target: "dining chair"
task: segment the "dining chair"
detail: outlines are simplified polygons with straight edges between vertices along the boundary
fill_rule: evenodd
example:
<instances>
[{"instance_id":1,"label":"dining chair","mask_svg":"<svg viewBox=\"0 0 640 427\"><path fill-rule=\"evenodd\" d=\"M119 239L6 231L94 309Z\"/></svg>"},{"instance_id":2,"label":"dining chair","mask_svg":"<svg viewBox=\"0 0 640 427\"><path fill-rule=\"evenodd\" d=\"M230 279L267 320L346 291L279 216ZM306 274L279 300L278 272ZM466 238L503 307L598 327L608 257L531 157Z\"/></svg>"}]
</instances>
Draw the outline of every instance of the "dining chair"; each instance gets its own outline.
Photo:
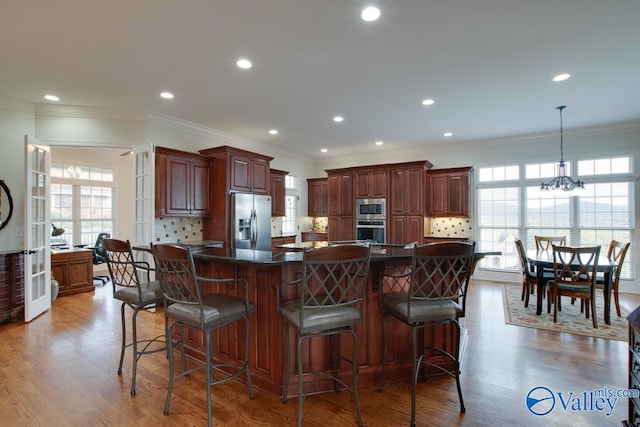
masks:
<instances>
[{"instance_id":1,"label":"dining chair","mask_svg":"<svg viewBox=\"0 0 640 427\"><path fill-rule=\"evenodd\" d=\"M187 375L195 370L204 368L206 372L207 410L208 425L212 426L212 386L226 383L245 373L250 399L254 398L249 365L249 315L255 311L255 306L248 298L249 292L247 279L241 278L205 278L198 275L196 271L191 248L168 244L154 244L152 250L164 298L164 310L167 321L166 333L169 361L169 381L164 411L165 416L169 414L170 404L173 390L174 380ZM244 322L244 359L240 365L230 363L216 359L214 355L212 334L217 330L240 320ZM204 335L205 351L204 365L188 369L185 359L184 340L184 328L201 331ZM180 349L183 371L180 375L175 375L173 348L173 335L176 328L179 341L175 343ZM218 292L207 293L202 289L206 286L215 286ZM214 379L214 369L219 379ZM220 292L225 289L229 294Z\"/></svg>"},{"instance_id":2,"label":"dining chair","mask_svg":"<svg viewBox=\"0 0 640 427\"><path fill-rule=\"evenodd\" d=\"M530 294L533 294L537 286L537 275L534 269L531 268L527 260L523 243L519 238L514 241L520 260L522 275L522 291L521 298L524 302L524 306L528 307L530 296ZM553 279L553 275L548 272L544 273L546 279Z\"/></svg>"},{"instance_id":3,"label":"dining chair","mask_svg":"<svg viewBox=\"0 0 640 427\"><path fill-rule=\"evenodd\" d=\"M554 279L547 283L547 292L548 296L547 311L550 312L551 303L554 302L554 323L557 322L557 314L559 310L560 300L563 295L581 299L587 319L591 316L593 327L597 328L597 320L595 300L596 272L600 250L600 246L588 247L570 247L553 245L554 272Z\"/></svg>"},{"instance_id":4,"label":"dining chair","mask_svg":"<svg viewBox=\"0 0 640 427\"><path fill-rule=\"evenodd\" d=\"M543 236L535 235L534 237L537 251L547 251L552 249L552 245L556 244L562 246L566 246L566 236Z\"/></svg>"},{"instance_id":5,"label":"dining chair","mask_svg":"<svg viewBox=\"0 0 640 427\"><path fill-rule=\"evenodd\" d=\"M475 242L444 242L423 245L414 247L410 268L396 274L392 271L385 273L379 295L379 302L382 308L382 367L379 388L379 392L383 390L387 351L387 333L386 317L391 316L411 328L411 379L412 383L411 404L411 426L415 426L416 398L417 380L420 368L424 368L424 378L429 365L455 378L461 411L466 412L460 383L460 329L459 318L464 317L468 285L473 265ZM425 342L424 329L443 324L451 324L456 332L455 350L450 353ZM425 350L432 350L448 358L453 364L453 370L426 361Z\"/></svg>"},{"instance_id":6,"label":"dining chair","mask_svg":"<svg viewBox=\"0 0 640 427\"><path fill-rule=\"evenodd\" d=\"M618 289L619 289L619 283L621 270L628 250L630 246L630 242L622 242L614 240L611 240L608 248L607 257L610 261L614 262L616 265L613 275L611 278L611 289L614 300L617 316L621 317ZM604 288L604 275L599 273L596 277L596 288Z\"/></svg>"},{"instance_id":7,"label":"dining chair","mask_svg":"<svg viewBox=\"0 0 640 427\"><path fill-rule=\"evenodd\" d=\"M148 262L135 260L132 251L130 242L111 238L102 238L101 244L113 287L113 297L122 302L121 310L122 343L118 371L118 375L122 375L123 362L126 348L132 347L132 366L131 395L136 395L136 374L138 361L142 355L155 353L167 350L163 340L165 336L161 335L151 339L138 340L137 319L138 313L145 310L162 306L163 298L159 281L150 281L150 274L153 270ZM127 343L125 312L125 306L133 310L131 319L132 331L132 341ZM161 346L155 345L162 342Z\"/></svg>"},{"instance_id":8,"label":"dining chair","mask_svg":"<svg viewBox=\"0 0 640 427\"><path fill-rule=\"evenodd\" d=\"M358 338L353 327L362 322L364 292L367 281L371 252L369 245L346 244L308 250L304 252L302 272L298 280L282 281L276 289L277 299L277 309L283 322L283 330L285 346L285 382L282 402L287 402L291 372L290 330L297 338L295 350L297 363L298 401L297 427L302 425L304 399L317 378L324 377L331 379L337 393L341 386L351 391L354 399L358 425L363 426L357 389L358 375ZM328 366L313 365L311 361L302 359L304 355L303 346L304 340L315 339L326 336L332 352ZM340 338L342 334L350 335L353 341L351 357L343 356L340 351ZM340 377L339 364L340 360L351 363L351 379L350 384ZM313 373L313 377L305 393L304 372Z\"/></svg>"}]
</instances>

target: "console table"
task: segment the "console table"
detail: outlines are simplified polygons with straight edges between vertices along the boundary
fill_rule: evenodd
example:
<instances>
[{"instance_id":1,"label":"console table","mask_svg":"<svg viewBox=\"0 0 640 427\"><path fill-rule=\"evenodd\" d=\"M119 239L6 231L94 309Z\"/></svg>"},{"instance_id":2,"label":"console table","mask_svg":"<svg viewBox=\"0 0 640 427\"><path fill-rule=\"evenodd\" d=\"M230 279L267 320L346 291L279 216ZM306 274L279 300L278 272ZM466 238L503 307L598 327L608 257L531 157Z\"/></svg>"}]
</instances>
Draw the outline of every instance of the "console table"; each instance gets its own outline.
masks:
<instances>
[{"instance_id":1,"label":"console table","mask_svg":"<svg viewBox=\"0 0 640 427\"><path fill-rule=\"evenodd\" d=\"M83 292L94 292L93 279L93 250L71 247L67 249L53 249L51 253L51 271L52 277L58 281L60 286L59 291L59 296L63 296Z\"/></svg>"}]
</instances>

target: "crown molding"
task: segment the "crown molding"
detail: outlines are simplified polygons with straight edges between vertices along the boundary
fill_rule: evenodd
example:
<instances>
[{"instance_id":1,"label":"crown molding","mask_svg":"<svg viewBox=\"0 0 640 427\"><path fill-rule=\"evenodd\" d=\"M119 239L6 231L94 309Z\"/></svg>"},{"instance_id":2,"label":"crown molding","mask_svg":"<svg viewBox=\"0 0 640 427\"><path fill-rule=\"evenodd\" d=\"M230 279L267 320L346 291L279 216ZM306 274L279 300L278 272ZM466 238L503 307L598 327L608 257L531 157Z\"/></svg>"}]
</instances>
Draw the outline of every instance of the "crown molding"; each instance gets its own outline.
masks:
<instances>
[{"instance_id":1,"label":"crown molding","mask_svg":"<svg viewBox=\"0 0 640 427\"><path fill-rule=\"evenodd\" d=\"M147 116L148 121L155 124L167 126L175 129L189 132L219 141L223 145L229 145L254 151L258 151L266 146L270 147L275 158L278 154L296 158L302 161L314 162L313 158L302 154L290 151L268 143L247 138L209 127L160 113L150 112Z\"/></svg>"},{"instance_id":2,"label":"crown molding","mask_svg":"<svg viewBox=\"0 0 640 427\"><path fill-rule=\"evenodd\" d=\"M103 107L71 106L66 105L34 104L35 116L47 116L56 117L79 118L103 119L112 120L146 121L146 114L138 110L109 108Z\"/></svg>"},{"instance_id":3,"label":"crown molding","mask_svg":"<svg viewBox=\"0 0 640 427\"><path fill-rule=\"evenodd\" d=\"M4 97L0 97L0 108L11 111L33 115L34 113L34 108L33 104L20 100L14 98Z\"/></svg>"}]
</instances>

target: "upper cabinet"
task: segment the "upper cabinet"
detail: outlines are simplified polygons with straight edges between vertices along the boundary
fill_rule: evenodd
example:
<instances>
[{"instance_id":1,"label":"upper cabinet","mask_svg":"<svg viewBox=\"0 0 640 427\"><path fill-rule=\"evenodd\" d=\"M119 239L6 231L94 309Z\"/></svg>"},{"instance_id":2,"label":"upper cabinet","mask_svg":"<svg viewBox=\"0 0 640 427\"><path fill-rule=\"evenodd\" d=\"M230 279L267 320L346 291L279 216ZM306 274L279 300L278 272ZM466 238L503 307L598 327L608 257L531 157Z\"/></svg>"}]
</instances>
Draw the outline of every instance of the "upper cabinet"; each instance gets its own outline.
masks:
<instances>
[{"instance_id":1,"label":"upper cabinet","mask_svg":"<svg viewBox=\"0 0 640 427\"><path fill-rule=\"evenodd\" d=\"M308 216L324 217L328 216L328 178L314 178L312 179L308 179Z\"/></svg>"},{"instance_id":2,"label":"upper cabinet","mask_svg":"<svg viewBox=\"0 0 640 427\"><path fill-rule=\"evenodd\" d=\"M424 205L423 194L425 175L428 165L424 161L420 162L407 163L400 165L391 167L390 172L391 177L390 182L391 197L390 198L390 209L391 215L424 215Z\"/></svg>"},{"instance_id":3,"label":"upper cabinet","mask_svg":"<svg viewBox=\"0 0 640 427\"><path fill-rule=\"evenodd\" d=\"M274 169L270 169L270 192L272 199L272 216L277 217L286 216L285 208L286 200L285 178L288 172Z\"/></svg>"},{"instance_id":4,"label":"upper cabinet","mask_svg":"<svg viewBox=\"0 0 640 427\"><path fill-rule=\"evenodd\" d=\"M459 168L432 170L428 172L427 178L428 186L428 192L427 215L434 217L450 216L457 217L470 217L470 184L472 167L465 167Z\"/></svg>"},{"instance_id":5,"label":"upper cabinet","mask_svg":"<svg viewBox=\"0 0 640 427\"><path fill-rule=\"evenodd\" d=\"M236 152L231 154L230 158L231 164L231 176L230 189L234 191L245 192L250 192L256 194L269 194L269 162L262 157L258 157Z\"/></svg>"},{"instance_id":6,"label":"upper cabinet","mask_svg":"<svg viewBox=\"0 0 640 427\"><path fill-rule=\"evenodd\" d=\"M332 215L347 216L353 215L353 211L355 203L353 195L353 173L350 171L342 171L340 172L329 172L328 177L328 213L330 217Z\"/></svg>"},{"instance_id":7,"label":"upper cabinet","mask_svg":"<svg viewBox=\"0 0 640 427\"><path fill-rule=\"evenodd\" d=\"M201 154L214 157L214 164L216 168L220 168L227 174L224 180L226 189L232 192L240 192L269 195L270 173L270 161L274 159L272 157L259 154L228 146L221 146L203 150L199 150Z\"/></svg>"},{"instance_id":8,"label":"upper cabinet","mask_svg":"<svg viewBox=\"0 0 640 427\"><path fill-rule=\"evenodd\" d=\"M228 146L217 147L200 150L200 154L208 157L212 160L211 199L211 216L203 220L203 240L222 240L227 248L230 244L232 239L231 222L231 193L238 192L269 195L270 177L270 163L273 158L271 157Z\"/></svg>"},{"instance_id":9,"label":"upper cabinet","mask_svg":"<svg viewBox=\"0 0 640 427\"><path fill-rule=\"evenodd\" d=\"M385 198L387 197L389 182L389 169L385 167L367 169L369 168L358 169L354 172L355 180L355 198Z\"/></svg>"},{"instance_id":10,"label":"upper cabinet","mask_svg":"<svg viewBox=\"0 0 640 427\"><path fill-rule=\"evenodd\" d=\"M157 217L202 217L210 215L210 196L211 162L209 158L193 153L189 153L162 147L156 147L156 166L155 173L156 185L155 212Z\"/></svg>"}]
</instances>

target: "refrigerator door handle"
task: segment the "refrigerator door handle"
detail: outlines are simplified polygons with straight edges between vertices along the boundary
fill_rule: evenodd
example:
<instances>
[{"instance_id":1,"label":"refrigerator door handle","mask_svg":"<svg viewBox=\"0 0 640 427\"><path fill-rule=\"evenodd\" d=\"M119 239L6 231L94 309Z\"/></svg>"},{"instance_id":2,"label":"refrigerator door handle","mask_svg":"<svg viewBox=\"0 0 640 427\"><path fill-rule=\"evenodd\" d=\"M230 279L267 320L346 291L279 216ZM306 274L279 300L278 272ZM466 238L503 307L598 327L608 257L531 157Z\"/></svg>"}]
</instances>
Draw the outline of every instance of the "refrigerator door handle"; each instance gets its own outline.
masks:
<instances>
[{"instance_id":1,"label":"refrigerator door handle","mask_svg":"<svg viewBox=\"0 0 640 427\"><path fill-rule=\"evenodd\" d=\"M252 209L251 214L250 224L251 242L251 248L255 248L257 241L257 215L255 209Z\"/></svg>"}]
</instances>

